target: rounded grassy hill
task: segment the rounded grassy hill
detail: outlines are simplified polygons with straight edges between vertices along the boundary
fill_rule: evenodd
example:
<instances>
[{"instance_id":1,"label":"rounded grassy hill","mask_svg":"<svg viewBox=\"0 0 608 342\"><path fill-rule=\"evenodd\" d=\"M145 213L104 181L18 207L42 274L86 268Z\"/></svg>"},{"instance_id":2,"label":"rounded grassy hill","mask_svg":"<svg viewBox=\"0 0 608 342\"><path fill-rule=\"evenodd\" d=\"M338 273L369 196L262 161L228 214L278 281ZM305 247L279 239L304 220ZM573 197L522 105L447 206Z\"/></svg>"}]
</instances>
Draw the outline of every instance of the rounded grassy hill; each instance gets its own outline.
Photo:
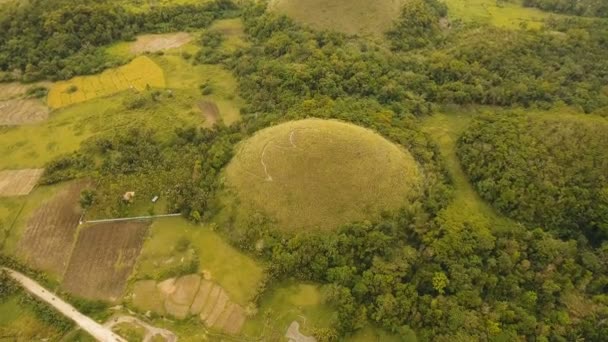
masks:
<instances>
[{"instance_id":1,"label":"rounded grassy hill","mask_svg":"<svg viewBox=\"0 0 608 342\"><path fill-rule=\"evenodd\" d=\"M332 120L308 119L281 124L262 130L238 146L236 155L226 169L226 182L229 189L233 189L239 199L239 211L262 213L275 220L282 229L292 230L306 228L331 229L345 223L372 218L385 210L393 210L403 206L420 192L421 173L413 157L405 150L370 130L354 125Z\"/></svg>"},{"instance_id":2,"label":"rounded grassy hill","mask_svg":"<svg viewBox=\"0 0 608 342\"><path fill-rule=\"evenodd\" d=\"M372 1L366 0L270 0L269 9L277 13L286 15L298 22L319 30L331 30L353 35L373 35L378 36L389 30L393 21L399 17L402 7L407 0L376 0Z\"/></svg>"}]
</instances>

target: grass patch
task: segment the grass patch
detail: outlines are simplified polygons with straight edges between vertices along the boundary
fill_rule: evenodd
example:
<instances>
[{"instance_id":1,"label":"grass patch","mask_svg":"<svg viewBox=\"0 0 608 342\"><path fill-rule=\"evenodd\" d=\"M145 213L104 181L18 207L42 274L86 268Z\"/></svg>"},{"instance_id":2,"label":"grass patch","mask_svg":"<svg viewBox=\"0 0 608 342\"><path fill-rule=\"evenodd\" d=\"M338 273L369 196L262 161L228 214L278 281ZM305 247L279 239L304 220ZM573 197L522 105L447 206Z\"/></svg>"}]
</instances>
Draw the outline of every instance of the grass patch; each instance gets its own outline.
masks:
<instances>
[{"instance_id":1,"label":"grass patch","mask_svg":"<svg viewBox=\"0 0 608 342\"><path fill-rule=\"evenodd\" d=\"M50 89L47 100L50 108L59 108L82 102L100 97L108 96L127 89L135 89L139 91L143 91L149 87L156 88L163 88L165 85L164 75L161 68L157 65L148 57L143 56L134 59L129 64L116 68L107 70L97 75L76 77L67 81L61 81L54 84Z\"/></svg>"},{"instance_id":2,"label":"grass patch","mask_svg":"<svg viewBox=\"0 0 608 342\"><path fill-rule=\"evenodd\" d=\"M43 322L35 316L37 315L30 307L19 304L19 296L14 296L0 303L0 339L5 339L8 341L41 341L45 340L52 341L56 341L60 340L63 334L61 331L48 324Z\"/></svg>"},{"instance_id":3,"label":"grass patch","mask_svg":"<svg viewBox=\"0 0 608 342\"><path fill-rule=\"evenodd\" d=\"M270 0L269 5L270 10L290 17L298 22L319 30L333 30L351 35L374 36L380 36L391 28L392 22L400 15L402 6L407 2L403 0L378 0L374 1L364 0Z\"/></svg>"},{"instance_id":4,"label":"grass patch","mask_svg":"<svg viewBox=\"0 0 608 342\"><path fill-rule=\"evenodd\" d=\"M287 283L269 290L267 295L261 300L258 314L246 322L243 332L245 335L253 337L261 336L266 340L280 340L287 330L292 321L297 321L300 323L300 331L304 334L311 335L314 329L325 328L331 328L335 316L335 312L325 304L323 295L319 286L313 284Z\"/></svg>"},{"instance_id":5,"label":"grass patch","mask_svg":"<svg viewBox=\"0 0 608 342\"><path fill-rule=\"evenodd\" d=\"M226 290L232 300L241 305L245 306L252 298L263 275L263 269L253 260L231 246L208 226L198 226L190 223L182 218L168 218L155 221L150 230L149 238L145 242L136 269L135 277L139 279L150 278L161 280L162 275L169 269L177 267L182 263L182 258L187 256L189 247L194 250L199 260L199 273L207 272L211 278ZM188 240L187 248L183 249L178 247L180 240Z\"/></svg>"},{"instance_id":6,"label":"grass patch","mask_svg":"<svg viewBox=\"0 0 608 342\"><path fill-rule=\"evenodd\" d=\"M415 161L409 153L370 130L333 120L308 119L286 123L260 131L237 147L237 153L226 169L227 184L235 191L240 202L239 208L246 211L263 213L276 220L280 227L286 229L332 229L349 222L370 219L384 211L397 209L407 204L409 199L418 195L422 176Z\"/></svg>"},{"instance_id":7,"label":"grass patch","mask_svg":"<svg viewBox=\"0 0 608 342\"><path fill-rule=\"evenodd\" d=\"M496 0L445 0L449 10L448 12L451 19L459 19L468 22L486 23L500 27L511 28L518 28L522 27L533 28L539 28L543 25L543 21L551 17L556 15L533 8L524 7L518 2L512 2Z\"/></svg>"}]
</instances>

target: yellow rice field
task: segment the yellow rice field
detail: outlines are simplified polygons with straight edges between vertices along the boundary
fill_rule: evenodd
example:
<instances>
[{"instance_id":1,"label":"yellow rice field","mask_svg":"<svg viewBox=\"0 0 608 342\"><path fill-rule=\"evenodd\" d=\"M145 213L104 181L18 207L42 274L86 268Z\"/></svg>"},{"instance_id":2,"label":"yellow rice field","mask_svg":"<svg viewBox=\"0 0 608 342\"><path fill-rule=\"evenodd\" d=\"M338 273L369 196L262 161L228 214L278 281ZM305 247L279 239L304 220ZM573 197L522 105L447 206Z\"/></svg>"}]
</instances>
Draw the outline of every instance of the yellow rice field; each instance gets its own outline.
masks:
<instances>
[{"instance_id":1,"label":"yellow rice field","mask_svg":"<svg viewBox=\"0 0 608 342\"><path fill-rule=\"evenodd\" d=\"M96 98L111 95L124 90L129 89L143 90L148 86L155 88L161 88L165 87L165 78L162 70L156 63L146 56L141 56L134 59L129 63L123 66L116 68L107 70L97 75L76 77L72 79L55 83L48 93L48 106L54 109L64 107Z\"/></svg>"}]
</instances>

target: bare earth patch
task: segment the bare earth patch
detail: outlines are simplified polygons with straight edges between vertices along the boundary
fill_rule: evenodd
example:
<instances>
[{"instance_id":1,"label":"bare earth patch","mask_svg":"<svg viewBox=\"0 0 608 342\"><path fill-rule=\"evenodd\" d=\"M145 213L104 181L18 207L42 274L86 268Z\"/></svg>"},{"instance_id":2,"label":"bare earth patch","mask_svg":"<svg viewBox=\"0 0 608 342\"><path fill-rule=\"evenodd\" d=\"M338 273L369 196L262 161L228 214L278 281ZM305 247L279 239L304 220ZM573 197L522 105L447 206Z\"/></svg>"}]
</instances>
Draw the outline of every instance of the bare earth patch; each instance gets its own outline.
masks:
<instances>
[{"instance_id":1,"label":"bare earth patch","mask_svg":"<svg viewBox=\"0 0 608 342\"><path fill-rule=\"evenodd\" d=\"M39 207L28 221L26 230L19 243L18 251L27 260L28 264L40 269L52 272L61 276L67 265L70 255L71 247L74 241L80 217L82 212L78 201L80 194L86 183L82 182L76 182L62 190L51 199Z\"/></svg>"},{"instance_id":2,"label":"bare earth patch","mask_svg":"<svg viewBox=\"0 0 608 342\"><path fill-rule=\"evenodd\" d=\"M28 84L24 84L16 82L12 82L10 83L0 83L0 101L3 101L13 99L21 98L25 97L28 89L34 87L45 87L49 88L52 84L51 82L39 82Z\"/></svg>"},{"instance_id":3,"label":"bare earth patch","mask_svg":"<svg viewBox=\"0 0 608 342\"><path fill-rule=\"evenodd\" d=\"M197 104L204 117L205 125L211 127L219 121L220 117L220 111L216 103L212 101L202 101Z\"/></svg>"},{"instance_id":4,"label":"bare earth patch","mask_svg":"<svg viewBox=\"0 0 608 342\"><path fill-rule=\"evenodd\" d=\"M121 297L128 278L141 249L149 223L145 222L123 222L119 223L102 223L83 228L80 232L64 277L63 287L71 293L85 298L115 301Z\"/></svg>"},{"instance_id":5,"label":"bare earth patch","mask_svg":"<svg viewBox=\"0 0 608 342\"><path fill-rule=\"evenodd\" d=\"M4 101L0 101L0 125L16 125L40 122L46 120L50 111L48 107L43 104L39 99L11 99Z\"/></svg>"},{"instance_id":6,"label":"bare earth patch","mask_svg":"<svg viewBox=\"0 0 608 342\"><path fill-rule=\"evenodd\" d=\"M131 52L137 54L147 52L154 52L176 48L184 45L188 43L192 40L192 36L188 33L182 32L177 33L167 34L151 34L138 36L136 41L131 45Z\"/></svg>"},{"instance_id":7,"label":"bare earth patch","mask_svg":"<svg viewBox=\"0 0 608 342\"><path fill-rule=\"evenodd\" d=\"M42 169L25 169L21 170L8 170L0 171L0 197L20 196L29 194L32 190L41 176L44 170Z\"/></svg>"}]
</instances>

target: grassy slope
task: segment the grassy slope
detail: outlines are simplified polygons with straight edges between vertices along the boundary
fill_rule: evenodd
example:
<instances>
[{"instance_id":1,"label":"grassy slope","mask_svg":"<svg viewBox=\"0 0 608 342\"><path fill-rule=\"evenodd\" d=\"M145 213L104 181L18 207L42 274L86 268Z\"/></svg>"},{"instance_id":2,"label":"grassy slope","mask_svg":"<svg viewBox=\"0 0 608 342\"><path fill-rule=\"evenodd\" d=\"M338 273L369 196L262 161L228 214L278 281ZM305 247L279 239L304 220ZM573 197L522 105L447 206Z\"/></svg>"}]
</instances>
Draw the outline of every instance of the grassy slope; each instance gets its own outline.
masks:
<instances>
[{"instance_id":1,"label":"grassy slope","mask_svg":"<svg viewBox=\"0 0 608 342\"><path fill-rule=\"evenodd\" d=\"M457 19L461 19L468 22L486 23L501 27L512 28L518 28L523 24L530 28L541 28L543 20L556 15L533 8L526 8L515 2L509 2L505 1L499 2L495 0L444 0L449 9L449 15L452 20Z\"/></svg>"},{"instance_id":2,"label":"grassy slope","mask_svg":"<svg viewBox=\"0 0 608 342\"><path fill-rule=\"evenodd\" d=\"M321 30L334 30L352 35L375 36L380 36L391 27L392 21L399 16L403 0L378 0L372 1L364 0L272 0L268 3L270 9L278 13L287 15L299 22Z\"/></svg>"},{"instance_id":3,"label":"grassy slope","mask_svg":"<svg viewBox=\"0 0 608 342\"><path fill-rule=\"evenodd\" d=\"M465 223L471 223L476 227L489 232L492 229L498 229L502 226L516 224L500 215L487 203L482 200L469 181L460 164L456 151L456 142L460 134L464 131L475 115L477 110L473 108L446 108L443 113L438 113L426 119L423 128L434 140L438 145L454 184L454 200L444 211L439 214L439 218L452 229L460 230Z\"/></svg>"},{"instance_id":4,"label":"grassy slope","mask_svg":"<svg viewBox=\"0 0 608 342\"><path fill-rule=\"evenodd\" d=\"M262 267L253 260L228 244L208 226L200 226L194 225L181 218L160 219L152 225L149 238L146 240L136 267L135 278L156 277L163 271L163 267L169 267L180 261L182 255L174 251L175 246L180 238L185 237L191 241L191 245L197 252L200 262L199 272L208 271L211 275L212 279L218 282L228 293L235 302L245 306L254 294L257 286L263 275Z\"/></svg>"},{"instance_id":5,"label":"grassy slope","mask_svg":"<svg viewBox=\"0 0 608 342\"><path fill-rule=\"evenodd\" d=\"M285 333L291 322L295 320L300 323L301 332L305 334L310 334L313 327L319 328L330 327L335 312L323 304L323 296L320 290L319 286L311 284L291 283L286 283L271 289L261 301L258 314L252 319L248 320L243 331L245 335L253 337L262 337L266 340L280 339Z\"/></svg>"},{"instance_id":6,"label":"grassy slope","mask_svg":"<svg viewBox=\"0 0 608 342\"><path fill-rule=\"evenodd\" d=\"M289 229L310 228L331 229L348 222L369 219L383 210L396 209L407 202L408 197L418 195L418 185L421 175L411 155L370 130L336 121L310 119L286 123L258 132L251 138L237 147L237 154L226 170L227 183L234 189L242 202L241 208L264 213L278 220L280 227Z\"/></svg>"}]
</instances>

